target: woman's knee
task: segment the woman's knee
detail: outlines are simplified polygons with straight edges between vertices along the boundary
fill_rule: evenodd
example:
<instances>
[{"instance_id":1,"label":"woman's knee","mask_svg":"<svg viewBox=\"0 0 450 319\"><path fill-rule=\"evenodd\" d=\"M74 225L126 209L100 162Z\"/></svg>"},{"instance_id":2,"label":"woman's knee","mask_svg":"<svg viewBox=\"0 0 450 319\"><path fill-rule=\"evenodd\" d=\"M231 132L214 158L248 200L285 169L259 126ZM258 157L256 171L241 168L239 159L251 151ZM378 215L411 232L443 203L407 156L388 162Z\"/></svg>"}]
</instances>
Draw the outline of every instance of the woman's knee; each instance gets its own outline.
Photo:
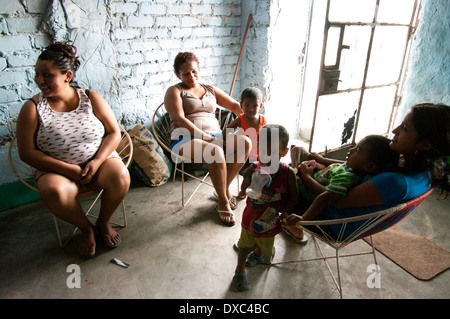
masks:
<instances>
[{"instance_id":1,"label":"woman's knee","mask_svg":"<svg viewBox=\"0 0 450 319\"><path fill-rule=\"evenodd\" d=\"M225 153L222 147L218 145L211 143L205 147L203 151L203 162L207 164L223 164L226 162L225 157Z\"/></svg>"},{"instance_id":2,"label":"woman's knee","mask_svg":"<svg viewBox=\"0 0 450 319\"><path fill-rule=\"evenodd\" d=\"M114 187L123 192L124 191L128 191L130 184L130 176L128 171L125 167L116 171L116 174L113 175L112 184L114 184Z\"/></svg>"},{"instance_id":3,"label":"woman's knee","mask_svg":"<svg viewBox=\"0 0 450 319\"><path fill-rule=\"evenodd\" d=\"M121 189L125 191L129 191L127 190L129 189L131 180L129 172L127 168L125 167L123 167L121 171L118 174L118 184L119 184Z\"/></svg>"},{"instance_id":4,"label":"woman's knee","mask_svg":"<svg viewBox=\"0 0 450 319\"><path fill-rule=\"evenodd\" d=\"M60 179L58 180L53 180L49 179L45 182L38 184L38 188L42 199L45 202L52 201L53 203L57 203L63 205L69 201L75 200L78 195L79 190L75 183L68 181L64 181Z\"/></svg>"},{"instance_id":5,"label":"woman's knee","mask_svg":"<svg viewBox=\"0 0 450 319\"><path fill-rule=\"evenodd\" d=\"M227 142L227 156L231 159L239 163L245 163L249 155L250 151L252 147L252 143L249 137L242 135L235 135L234 140L230 141L233 143L228 144L228 139ZM232 150L229 149L230 146L233 146Z\"/></svg>"},{"instance_id":6,"label":"woman's knee","mask_svg":"<svg viewBox=\"0 0 450 319\"><path fill-rule=\"evenodd\" d=\"M114 161L110 159L104 163L98 173L97 179L97 183L100 188L113 190L119 193L125 193L128 191L130 184L130 175L128 170L122 162L118 161Z\"/></svg>"}]
</instances>

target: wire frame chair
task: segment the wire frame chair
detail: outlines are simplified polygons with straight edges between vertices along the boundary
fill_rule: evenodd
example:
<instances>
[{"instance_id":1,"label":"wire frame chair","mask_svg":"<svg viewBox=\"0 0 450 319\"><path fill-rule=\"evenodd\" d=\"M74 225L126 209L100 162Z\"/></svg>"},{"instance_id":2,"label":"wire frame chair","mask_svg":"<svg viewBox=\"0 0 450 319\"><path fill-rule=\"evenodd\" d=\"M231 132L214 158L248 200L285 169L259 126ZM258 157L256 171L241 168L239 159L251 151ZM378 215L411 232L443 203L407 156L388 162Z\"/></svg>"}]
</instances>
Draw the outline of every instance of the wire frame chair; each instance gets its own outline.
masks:
<instances>
[{"instance_id":1,"label":"wire frame chair","mask_svg":"<svg viewBox=\"0 0 450 319\"><path fill-rule=\"evenodd\" d=\"M33 191L39 192L36 186L33 176L33 168L24 162L20 160L18 152L16 136L14 135L10 143L8 150L8 158L10 167L15 176L26 186ZM125 165L128 168L131 162L133 154L133 145L130 137L124 128L120 127L121 133L121 142L116 150ZM104 189L96 188L93 189L82 189L78 196L79 198L91 194L97 193L96 197L89 206L85 213L86 216L96 219L99 217L91 214L92 209L100 198ZM67 237L65 241L63 242L57 217L53 215L54 222L59 244L61 248L64 248L78 229L76 226L71 234ZM124 201L121 202L123 219L122 223L111 222L112 225L123 228L126 227L127 223L126 213Z\"/></svg>"},{"instance_id":2,"label":"wire frame chair","mask_svg":"<svg viewBox=\"0 0 450 319\"><path fill-rule=\"evenodd\" d=\"M171 160L174 162L173 181L175 181L177 172L181 172L182 190L182 207L186 206L193 197L202 184L213 186L207 179L209 173L208 171L202 179L185 171L185 161L190 163L190 160L172 151L170 147L172 141L171 140L172 122L168 112L165 108L164 103L161 103L156 109L152 118L152 129L154 136L158 142L170 156ZM216 116L219 122L219 125L222 130L230 124L233 119L232 111L225 115L227 116L222 116L222 111L219 106L216 112ZM186 201L185 199L185 175L199 182L197 186ZM237 174L237 178L238 192L239 190L239 177Z\"/></svg>"},{"instance_id":3,"label":"wire frame chair","mask_svg":"<svg viewBox=\"0 0 450 319\"><path fill-rule=\"evenodd\" d=\"M284 261L276 263L271 263L274 265L319 260L323 260L339 292L341 298L343 298L341 279L340 272L339 258L344 257L349 257L361 255L372 254L376 265L377 263L372 236L393 226L410 214L414 209L422 203L425 198L431 194L434 189L432 188L419 196L406 202L387 209L359 216L339 219L327 220L301 221L296 224L296 226L310 234L313 238L321 257L289 261ZM346 246L356 241L368 237L370 238L368 242L371 247L370 251L365 251L346 254L340 254L340 250ZM335 249L335 256L325 256L319 243L320 241ZM337 272L337 278L331 269L327 259L336 258ZM327 228L331 225L338 225L340 231L337 236L332 235ZM357 228L346 233L349 223L359 222Z\"/></svg>"}]
</instances>

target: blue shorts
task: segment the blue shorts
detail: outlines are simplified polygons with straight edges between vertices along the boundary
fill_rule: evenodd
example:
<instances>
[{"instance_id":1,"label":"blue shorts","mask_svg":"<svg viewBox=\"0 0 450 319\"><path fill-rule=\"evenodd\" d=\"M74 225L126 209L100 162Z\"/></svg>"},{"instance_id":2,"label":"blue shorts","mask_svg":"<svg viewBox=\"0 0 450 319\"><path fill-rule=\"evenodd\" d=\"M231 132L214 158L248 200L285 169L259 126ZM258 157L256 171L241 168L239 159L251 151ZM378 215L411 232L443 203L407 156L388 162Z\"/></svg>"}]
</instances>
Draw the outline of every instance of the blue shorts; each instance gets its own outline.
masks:
<instances>
[{"instance_id":1,"label":"blue shorts","mask_svg":"<svg viewBox=\"0 0 450 319\"><path fill-rule=\"evenodd\" d=\"M180 136L177 140L172 140L170 147L172 151L173 152L178 155L179 155L179 152L181 145L187 142L197 138L198 140L198 137L183 135L184 136ZM213 136L216 138L220 137L222 133L221 131L218 132L212 135Z\"/></svg>"}]
</instances>

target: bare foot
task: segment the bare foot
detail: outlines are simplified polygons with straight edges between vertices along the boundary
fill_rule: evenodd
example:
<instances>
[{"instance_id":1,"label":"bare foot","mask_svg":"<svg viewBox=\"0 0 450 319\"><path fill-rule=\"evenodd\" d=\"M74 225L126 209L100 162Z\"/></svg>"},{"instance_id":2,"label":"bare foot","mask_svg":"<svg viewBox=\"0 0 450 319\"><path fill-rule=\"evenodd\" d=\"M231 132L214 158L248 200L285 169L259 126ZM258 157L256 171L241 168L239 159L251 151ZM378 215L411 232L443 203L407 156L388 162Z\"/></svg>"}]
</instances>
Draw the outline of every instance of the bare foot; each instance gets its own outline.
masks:
<instances>
[{"instance_id":1,"label":"bare foot","mask_svg":"<svg viewBox=\"0 0 450 319\"><path fill-rule=\"evenodd\" d=\"M79 254L86 257L93 257L95 254L96 243L95 240L95 233L93 227L92 227L86 232L82 232L82 236L78 250Z\"/></svg>"}]
</instances>

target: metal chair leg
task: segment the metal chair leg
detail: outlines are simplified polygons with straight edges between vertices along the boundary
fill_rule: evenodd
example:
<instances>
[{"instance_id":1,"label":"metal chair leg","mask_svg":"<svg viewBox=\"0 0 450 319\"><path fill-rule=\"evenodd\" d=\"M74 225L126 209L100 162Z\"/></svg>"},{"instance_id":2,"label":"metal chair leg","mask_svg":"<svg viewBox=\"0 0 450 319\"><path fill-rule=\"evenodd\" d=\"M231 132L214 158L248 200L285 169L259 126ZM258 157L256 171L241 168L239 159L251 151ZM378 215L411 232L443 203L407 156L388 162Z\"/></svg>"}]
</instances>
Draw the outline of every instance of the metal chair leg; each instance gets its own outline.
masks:
<instances>
[{"instance_id":1,"label":"metal chair leg","mask_svg":"<svg viewBox=\"0 0 450 319\"><path fill-rule=\"evenodd\" d=\"M341 280L340 272L339 257L339 249L336 249L336 261L337 267L338 283L337 285L340 295L341 300L343 298L343 294Z\"/></svg>"}]
</instances>

